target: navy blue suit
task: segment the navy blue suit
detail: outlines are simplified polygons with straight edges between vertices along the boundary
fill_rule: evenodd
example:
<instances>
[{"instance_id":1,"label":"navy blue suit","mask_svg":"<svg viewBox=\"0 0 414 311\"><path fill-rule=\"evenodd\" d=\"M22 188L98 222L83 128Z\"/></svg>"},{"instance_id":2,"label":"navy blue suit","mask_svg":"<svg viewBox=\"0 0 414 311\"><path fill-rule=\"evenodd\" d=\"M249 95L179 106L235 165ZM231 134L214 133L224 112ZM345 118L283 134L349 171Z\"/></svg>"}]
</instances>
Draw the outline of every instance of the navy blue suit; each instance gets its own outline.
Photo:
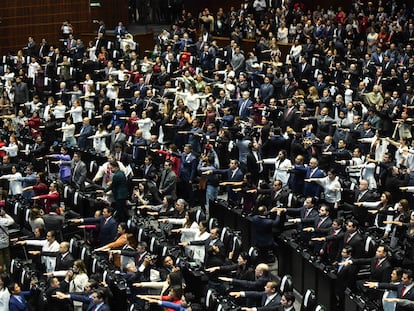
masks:
<instances>
[{"instance_id":1,"label":"navy blue suit","mask_svg":"<svg viewBox=\"0 0 414 311\"><path fill-rule=\"evenodd\" d=\"M110 217L106 223L106 218L102 217L98 218L92 217L88 217L90 218L84 218L84 223L94 223L99 224L99 246L105 245L114 241L117 235L117 229L118 225L113 217Z\"/></svg>"},{"instance_id":2,"label":"navy blue suit","mask_svg":"<svg viewBox=\"0 0 414 311\"><path fill-rule=\"evenodd\" d=\"M252 114L252 109L253 103L250 99L244 100L246 99L240 99L237 109L238 109L238 113L241 119L241 120L246 121L248 120L248 116L249 118Z\"/></svg>"},{"instance_id":3,"label":"navy blue suit","mask_svg":"<svg viewBox=\"0 0 414 311\"><path fill-rule=\"evenodd\" d=\"M88 137L93 135L93 128L89 123L88 125L84 125L81 129L79 134L80 134L78 138L78 147L81 149L87 149L91 147L92 142Z\"/></svg>"},{"instance_id":4,"label":"navy blue suit","mask_svg":"<svg viewBox=\"0 0 414 311\"><path fill-rule=\"evenodd\" d=\"M244 176L243 173L240 168L236 168L238 169L234 172L234 176L233 177L233 172L231 169L219 170L214 170L215 175L216 174L221 174L226 177L225 178L226 181L234 182L238 182L243 181ZM232 190L233 186L229 185L226 190L227 190L228 194L228 201L233 203L234 204L239 204L241 199L241 193L239 192L235 192Z\"/></svg>"},{"instance_id":5,"label":"navy blue suit","mask_svg":"<svg viewBox=\"0 0 414 311\"><path fill-rule=\"evenodd\" d=\"M30 291L23 291L18 295L12 295L10 296L9 305L9 310L12 311L27 311L29 310L26 302L25 297L27 297L30 295ZM17 297L15 296L19 296L20 297L20 301Z\"/></svg>"},{"instance_id":6,"label":"navy blue suit","mask_svg":"<svg viewBox=\"0 0 414 311\"><path fill-rule=\"evenodd\" d=\"M192 183L195 182L195 178L197 177L197 159L192 153L186 154L184 151L181 155L180 169L179 174L182 184L182 189L184 193L182 193L182 197L189 200L191 206L194 202L194 192L192 187Z\"/></svg>"},{"instance_id":7,"label":"navy blue suit","mask_svg":"<svg viewBox=\"0 0 414 311\"><path fill-rule=\"evenodd\" d=\"M322 187L320 185L315 182L305 182L303 190L303 193L305 197L314 197L319 198L322 191ZM321 169L317 168L316 169L312 175L312 170L309 166L306 169L306 174L305 179L312 178L319 178L326 177L324 173Z\"/></svg>"}]
</instances>

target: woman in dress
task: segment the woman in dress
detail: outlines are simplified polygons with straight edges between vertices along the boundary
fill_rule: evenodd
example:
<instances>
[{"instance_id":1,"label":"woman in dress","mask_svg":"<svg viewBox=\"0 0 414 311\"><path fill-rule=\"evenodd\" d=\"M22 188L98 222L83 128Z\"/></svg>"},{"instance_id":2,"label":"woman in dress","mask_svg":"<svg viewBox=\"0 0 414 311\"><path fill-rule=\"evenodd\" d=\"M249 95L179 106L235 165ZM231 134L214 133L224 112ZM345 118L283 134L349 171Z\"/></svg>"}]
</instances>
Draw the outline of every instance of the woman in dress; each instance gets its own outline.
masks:
<instances>
[{"instance_id":1,"label":"woman in dress","mask_svg":"<svg viewBox=\"0 0 414 311\"><path fill-rule=\"evenodd\" d=\"M142 137L148 141L150 140L151 136L151 129L154 123L148 116L147 118L147 112L145 111L143 111L141 115L141 119L138 120L138 126L141 131L142 129Z\"/></svg>"},{"instance_id":2,"label":"woman in dress","mask_svg":"<svg viewBox=\"0 0 414 311\"><path fill-rule=\"evenodd\" d=\"M104 126L101 122L97 127L97 130L94 135L89 137L89 138L93 139L93 147L96 152L102 154L106 156L108 156L110 151L106 144L106 137L109 135Z\"/></svg>"}]
</instances>

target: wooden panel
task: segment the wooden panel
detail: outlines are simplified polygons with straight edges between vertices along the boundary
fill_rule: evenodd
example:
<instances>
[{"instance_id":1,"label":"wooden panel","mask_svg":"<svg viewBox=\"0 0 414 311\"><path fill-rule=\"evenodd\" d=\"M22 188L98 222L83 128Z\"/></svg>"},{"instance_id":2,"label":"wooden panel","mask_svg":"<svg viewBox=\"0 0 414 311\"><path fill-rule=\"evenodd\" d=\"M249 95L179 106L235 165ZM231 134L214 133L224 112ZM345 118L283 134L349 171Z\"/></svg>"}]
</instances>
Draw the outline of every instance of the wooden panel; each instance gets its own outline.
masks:
<instances>
[{"instance_id":1,"label":"wooden panel","mask_svg":"<svg viewBox=\"0 0 414 311\"><path fill-rule=\"evenodd\" d=\"M89 8L89 0L37 0L25 1L3 0L0 7L0 31L2 38L2 43L0 47L0 54L3 55L10 52L14 54L17 50L22 48L27 43L27 39L30 35L35 39L36 43L40 42L42 38L46 38L49 44L60 46L59 40L61 36L60 28L64 20L69 20L74 29L75 37L79 37L80 34L95 31L97 25L92 23L93 19L100 19L104 20L109 30L113 29L119 20L127 22L128 18L128 0L101 0L101 8Z\"/></svg>"}]
</instances>

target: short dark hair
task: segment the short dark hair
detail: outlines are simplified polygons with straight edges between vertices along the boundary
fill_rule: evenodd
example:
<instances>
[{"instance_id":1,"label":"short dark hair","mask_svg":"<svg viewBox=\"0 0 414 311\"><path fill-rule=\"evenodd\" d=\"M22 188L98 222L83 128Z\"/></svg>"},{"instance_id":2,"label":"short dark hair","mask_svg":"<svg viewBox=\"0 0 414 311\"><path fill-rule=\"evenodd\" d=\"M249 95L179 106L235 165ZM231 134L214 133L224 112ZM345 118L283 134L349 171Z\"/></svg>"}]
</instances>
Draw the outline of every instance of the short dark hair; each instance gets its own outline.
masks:
<instances>
[{"instance_id":1,"label":"short dark hair","mask_svg":"<svg viewBox=\"0 0 414 311\"><path fill-rule=\"evenodd\" d=\"M293 304L295 301L295 296L293 292L287 292L283 294L288 302L291 302Z\"/></svg>"}]
</instances>

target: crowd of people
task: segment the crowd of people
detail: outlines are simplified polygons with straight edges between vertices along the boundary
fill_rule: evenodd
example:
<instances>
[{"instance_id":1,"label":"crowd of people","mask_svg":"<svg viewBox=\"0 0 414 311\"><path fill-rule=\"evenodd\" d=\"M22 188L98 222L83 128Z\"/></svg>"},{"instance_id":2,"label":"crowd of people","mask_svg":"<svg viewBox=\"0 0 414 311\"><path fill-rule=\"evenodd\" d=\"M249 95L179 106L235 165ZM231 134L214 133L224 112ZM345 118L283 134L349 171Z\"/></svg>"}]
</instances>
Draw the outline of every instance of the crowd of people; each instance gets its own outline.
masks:
<instances>
[{"instance_id":1,"label":"crowd of people","mask_svg":"<svg viewBox=\"0 0 414 311\"><path fill-rule=\"evenodd\" d=\"M281 292L268 270L269 253L277 254L278 249L273 232L295 227L296 238L306 249L333 269L338 277L336 292L339 308L343 305L346 286L381 305L382 290L404 302L383 299L383 310L406 310L405 299L414 300L413 214L414 162L413 136L414 82L414 15L405 5L394 0L363 3L353 0L350 12L339 8L306 8L301 2L285 1L243 0L239 7L213 14L206 7L198 16L183 10L171 27L155 36L154 49L141 58L138 44L120 21L114 28L115 40L107 36L104 21L98 21L97 39L85 46L67 20L62 24L60 44L49 43L45 37L36 45L34 33L23 49L2 58L0 91L1 127L0 156L1 183L5 200L23 201L30 210L29 223L33 238L16 241L17 245L42 247L29 253L40 258L36 268L49 276L46 293L49 309L108 310L114 300L109 287L90 276L84 263L69 252L68 241L61 241L61 228L65 220L92 232L88 241L94 249L125 274L130 290L128 301L143 309L145 300L175 310L198 308L173 257L169 255L155 262L145 241L137 242L126 223L135 215L158 220L160 226L188 257L201 265L208 277L208 286L225 295L228 287L239 306L293 310L294 297L291 292ZM209 225L210 203L225 194L228 205L251 217L259 258L255 270L246 253L235 254L222 242L220 228ZM82 192L99 192L104 209L93 215L79 215L62 206L64 185ZM20 284L5 274L0 275L0 310L26 310L25 296L30 296L36 286L34 279L31 292L21 292ZM0 220L0 265L9 271L10 251L6 227L14 222L10 211L2 209ZM359 266L370 264L369 277L357 282ZM256 39L254 51L244 51L243 39ZM229 36L229 46L219 46L214 36ZM370 253L365 246L368 238L375 241L376 253ZM92 158L99 166L89 179ZM149 296L148 288L157 288L162 295ZM285 56L279 48L280 43L291 49ZM231 270L235 276L226 277Z\"/></svg>"}]
</instances>

